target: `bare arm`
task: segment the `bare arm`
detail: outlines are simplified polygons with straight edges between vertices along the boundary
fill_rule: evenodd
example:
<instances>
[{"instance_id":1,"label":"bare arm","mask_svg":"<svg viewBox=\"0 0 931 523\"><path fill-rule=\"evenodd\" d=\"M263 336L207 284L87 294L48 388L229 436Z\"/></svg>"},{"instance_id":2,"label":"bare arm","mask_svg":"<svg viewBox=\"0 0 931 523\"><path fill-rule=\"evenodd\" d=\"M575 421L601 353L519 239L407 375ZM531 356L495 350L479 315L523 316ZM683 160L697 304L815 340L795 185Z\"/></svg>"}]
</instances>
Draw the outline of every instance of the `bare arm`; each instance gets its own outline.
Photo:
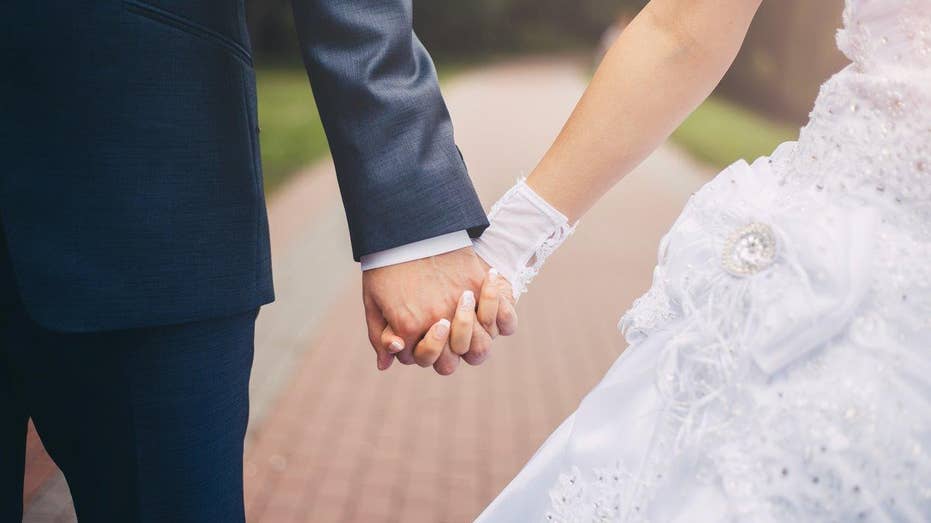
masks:
<instances>
[{"instance_id":1,"label":"bare arm","mask_svg":"<svg viewBox=\"0 0 931 523\"><path fill-rule=\"evenodd\" d=\"M713 89L732 63L761 0L652 0L623 32L607 53L580 101L556 140L527 180L529 186L573 222L583 215L598 199L656 148Z\"/></svg>"}]
</instances>

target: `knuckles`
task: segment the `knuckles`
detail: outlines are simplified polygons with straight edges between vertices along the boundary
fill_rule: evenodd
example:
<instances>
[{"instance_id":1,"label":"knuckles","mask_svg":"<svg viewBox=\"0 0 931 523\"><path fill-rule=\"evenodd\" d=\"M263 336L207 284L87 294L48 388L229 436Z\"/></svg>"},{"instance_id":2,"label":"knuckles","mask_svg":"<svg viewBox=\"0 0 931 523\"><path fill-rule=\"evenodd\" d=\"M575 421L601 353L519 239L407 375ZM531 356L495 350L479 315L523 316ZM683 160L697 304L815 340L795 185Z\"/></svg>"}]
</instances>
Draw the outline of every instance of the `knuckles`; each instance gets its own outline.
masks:
<instances>
[{"instance_id":1,"label":"knuckles","mask_svg":"<svg viewBox=\"0 0 931 523\"><path fill-rule=\"evenodd\" d=\"M434 364L434 368L437 373L443 376L448 376L454 373L456 369L456 365L449 363L439 363L435 365Z\"/></svg>"},{"instance_id":2,"label":"knuckles","mask_svg":"<svg viewBox=\"0 0 931 523\"><path fill-rule=\"evenodd\" d=\"M439 351L435 350L432 348L428 348L420 347L414 354L414 359L417 363L419 365L424 368L432 366L436 361L439 355Z\"/></svg>"},{"instance_id":3,"label":"knuckles","mask_svg":"<svg viewBox=\"0 0 931 523\"><path fill-rule=\"evenodd\" d=\"M425 368L429 367L433 365L433 363L429 358L423 357L417 358L419 357L415 357L415 360L420 367Z\"/></svg>"},{"instance_id":4,"label":"knuckles","mask_svg":"<svg viewBox=\"0 0 931 523\"><path fill-rule=\"evenodd\" d=\"M396 330L396 333L401 337L407 339L419 337L423 334L421 322L412 316L406 315L397 319L393 326Z\"/></svg>"},{"instance_id":5,"label":"knuckles","mask_svg":"<svg viewBox=\"0 0 931 523\"><path fill-rule=\"evenodd\" d=\"M473 337L472 344L468 352L462 357L471 365L477 365L483 362L487 357L490 351L491 340L484 336Z\"/></svg>"},{"instance_id":6,"label":"knuckles","mask_svg":"<svg viewBox=\"0 0 931 523\"><path fill-rule=\"evenodd\" d=\"M468 340L463 341L455 339L450 339L450 349L454 354L461 355L468 352Z\"/></svg>"},{"instance_id":7,"label":"knuckles","mask_svg":"<svg viewBox=\"0 0 931 523\"><path fill-rule=\"evenodd\" d=\"M401 364L408 365L416 364L424 368L432 366L439 375L446 376L455 373L461 358L471 365L481 365L490 355L493 336L499 332L506 335L516 331L516 315L511 311L498 310L498 318L490 317L479 310L474 314L462 314L456 309L462 290L471 289L478 298L494 291L483 284L488 274L477 265L477 270L465 270L460 273L461 279L453 287L460 287L457 294L449 298L446 303L423 304L419 306L409 303L394 308L393 315L383 310L386 318L393 316L388 322L395 335L403 339L409 347L428 334L435 322L442 318L450 319L452 323L448 343L456 355L456 359L441 357L442 347L434 348L431 343L421 344L397 353L396 358ZM455 340L454 332L468 332L466 323L474 322L472 329L477 332L463 340ZM386 340L381 339L381 335L371 334L368 339L377 350L386 346ZM377 275L366 273L369 279L367 288L376 286L377 280L372 278ZM476 309L481 309L479 298L477 305Z\"/></svg>"},{"instance_id":8,"label":"knuckles","mask_svg":"<svg viewBox=\"0 0 931 523\"><path fill-rule=\"evenodd\" d=\"M397 360L404 365L411 365L415 363L414 356L408 351L402 351L396 355Z\"/></svg>"},{"instance_id":9,"label":"knuckles","mask_svg":"<svg viewBox=\"0 0 931 523\"><path fill-rule=\"evenodd\" d=\"M504 336L508 336L512 335L516 332L518 323L517 315L509 308L507 307L499 313L499 320L498 325L500 334Z\"/></svg>"},{"instance_id":10,"label":"knuckles","mask_svg":"<svg viewBox=\"0 0 931 523\"><path fill-rule=\"evenodd\" d=\"M488 353L476 353L471 351L461 357L470 365L475 366L481 365L488 357Z\"/></svg>"}]
</instances>

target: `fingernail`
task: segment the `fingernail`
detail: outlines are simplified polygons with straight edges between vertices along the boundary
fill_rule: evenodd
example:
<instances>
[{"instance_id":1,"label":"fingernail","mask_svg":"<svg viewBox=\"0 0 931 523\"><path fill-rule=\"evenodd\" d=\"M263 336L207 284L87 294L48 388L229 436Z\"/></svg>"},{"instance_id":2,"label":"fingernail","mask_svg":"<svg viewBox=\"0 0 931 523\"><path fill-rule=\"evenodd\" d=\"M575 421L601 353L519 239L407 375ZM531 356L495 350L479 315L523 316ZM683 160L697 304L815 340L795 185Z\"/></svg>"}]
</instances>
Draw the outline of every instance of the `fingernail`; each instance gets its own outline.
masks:
<instances>
[{"instance_id":1,"label":"fingernail","mask_svg":"<svg viewBox=\"0 0 931 523\"><path fill-rule=\"evenodd\" d=\"M448 334L450 326L450 321L446 319L441 319L436 325L434 331L434 337L441 340L446 338Z\"/></svg>"},{"instance_id":2,"label":"fingernail","mask_svg":"<svg viewBox=\"0 0 931 523\"><path fill-rule=\"evenodd\" d=\"M465 310L474 309L475 305L475 300L474 291L468 290L462 294L459 305L459 309Z\"/></svg>"},{"instance_id":3,"label":"fingernail","mask_svg":"<svg viewBox=\"0 0 931 523\"><path fill-rule=\"evenodd\" d=\"M493 268L490 268L488 273L488 277L490 281L494 281L497 277L499 273L498 273L497 269Z\"/></svg>"},{"instance_id":4,"label":"fingernail","mask_svg":"<svg viewBox=\"0 0 931 523\"><path fill-rule=\"evenodd\" d=\"M397 353L402 351L404 347L403 341L398 340L393 340L390 344L388 350L391 353Z\"/></svg>"}]
</instances>

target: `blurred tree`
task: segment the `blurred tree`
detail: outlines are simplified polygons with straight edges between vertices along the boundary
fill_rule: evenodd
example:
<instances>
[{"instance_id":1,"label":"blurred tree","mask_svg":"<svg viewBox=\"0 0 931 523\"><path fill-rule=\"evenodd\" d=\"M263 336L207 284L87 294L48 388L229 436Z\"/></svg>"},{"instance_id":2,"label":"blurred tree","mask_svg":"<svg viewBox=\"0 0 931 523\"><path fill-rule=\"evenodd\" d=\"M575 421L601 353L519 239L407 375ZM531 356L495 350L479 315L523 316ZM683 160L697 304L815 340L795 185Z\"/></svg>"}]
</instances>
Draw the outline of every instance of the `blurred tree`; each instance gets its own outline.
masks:
<instances>
[{"instance_id":1,"label":"blurred tree","mask_svg":"<svg viewBox=\"0 0 931 523\"><path fill-rule=\"evenodd\" d=\"M615 20L620 9L638 9L646 4L646 0L466 0L454 2L420 1L414 0L414 22L418 34L432 52L440 56L460 58L497 53L519 52L534 52L595 47L603 30Z\"/></svg>"},{"instance_id":2,"label":"blurred tree","mask_svg":"<svg viewBox=\"0 0 931 523\"><path fill-rule=\"evenodd\" d=\"M440 60L472 60L490 55L520 52L527 53L566 50L595 49L606 28L616 21L621 11L637 12L647 0L461 0L455 1L413 0L415 29L429 50ZM841 68L846 61L833 44L833 28L839 27L843 0L776 0L764 3L752 26L747 41L718 92L788 121L803 121L820 84L833 72ZM247 0L247 10L254 47L262 62L297 62L299 57L290 4L291 0Z\"/></svg>"},{"instance_id":3,"label":"blurred tree","mask_svg":"<svg viewBox=\"0 0 931 523\"><path fill-rule=\"evenodd\" d=\"M615 19L620 8L626 6L642 7L646 0L464 0L453 2L430 0L414 0L414 23L418 35L435 55L457 59L468 58L495 53L548 51L570 48L589 48L595 45L601 32ZM247 15L254 47L259 55L275 61L291 61L298 57L290 0L247 0Z\"/></svg>"},{"instance_id":4,"label":"blurred tree","mask_svg":"<svg viewBox=\"0 0 931 523\"><path fill-rule=\"evenodd\" d=\"M843 67L847 62L834 43L835 28L841 27L842 0L829 0L814 2L810 0L781 0L777 2L764 2L752 25L746 41L733 66L722 82L719 91L731 98L785 120L800 123L805 121L820 86L829 76Z\"/></svg>"}]
</instances>

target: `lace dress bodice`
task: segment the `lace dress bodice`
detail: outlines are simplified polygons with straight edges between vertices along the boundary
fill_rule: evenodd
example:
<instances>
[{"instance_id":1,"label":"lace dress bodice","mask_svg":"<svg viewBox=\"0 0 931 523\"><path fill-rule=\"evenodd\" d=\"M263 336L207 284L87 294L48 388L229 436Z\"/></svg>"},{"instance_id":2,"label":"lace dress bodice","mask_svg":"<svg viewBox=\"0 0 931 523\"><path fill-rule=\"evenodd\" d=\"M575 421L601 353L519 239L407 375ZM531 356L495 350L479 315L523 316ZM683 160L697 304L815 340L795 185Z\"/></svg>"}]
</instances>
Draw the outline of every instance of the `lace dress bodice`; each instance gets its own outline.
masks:
<instances>
[{"instance_id":1,"label":"lace dress bodice","mask_svg":"<svg viewBox=\"0 0 931 523\"><path fill-rule=\"evenodd\" d=\"M886 76L897 69L910 73L931 69L931 4L925 0L847 0L844 12L844 27L838 32L838 45L859 71Z\"/></svg>"},{"instance_id":2,"label":"lace dress bodice","mask_svg":"<svg viewBox=\"0 0 931 523\"><path fill-rule=\"evenodd\" d=\"M844 28L838 32L838 45L853 63L824 84L806 125L794 147L785 148L771 159L785 184L853 195L892 209L891 215L925 239L931 239L931 100L931 0L849 0L844 11Z\"/></svg>"},{"instance_id":3,"label":"lace dress bodice","mask_svg":"<svg viewBox=\"0 0 931 523\"><path fill-rule=\"evenodd\" d=\"M931 288L931 270L908 262L931 259L931 0L848 0L844 12L844 27L837 33L838 46L853 62L823 84L807 125L801 129L798 141L783 144L767 160L766 168L778 186L763 189L774 196L767 202L755 202L755 206L774 205L797 214L806 212L805 208L829 203L872 208L879 216L882 243L871 256L879 262L875 292L893 297L903 294L908 287ZM620 324L631 342L680 315L670 300L668 269L663 267L672 233L664 239L653 287L627 313ZM719 212L721 196L710 195L725 183L717 179L697 194L678 222L679 228L690 228L689 222L711 223ZM714 233L726 238L732 225L725 220ZM920 313L931 316L931 302ZM917 321L931 327L931 317ZM913 304L895 304L913 311ZM917 314L903 314L903 320Z\"/></svg>"}]
</instances>

